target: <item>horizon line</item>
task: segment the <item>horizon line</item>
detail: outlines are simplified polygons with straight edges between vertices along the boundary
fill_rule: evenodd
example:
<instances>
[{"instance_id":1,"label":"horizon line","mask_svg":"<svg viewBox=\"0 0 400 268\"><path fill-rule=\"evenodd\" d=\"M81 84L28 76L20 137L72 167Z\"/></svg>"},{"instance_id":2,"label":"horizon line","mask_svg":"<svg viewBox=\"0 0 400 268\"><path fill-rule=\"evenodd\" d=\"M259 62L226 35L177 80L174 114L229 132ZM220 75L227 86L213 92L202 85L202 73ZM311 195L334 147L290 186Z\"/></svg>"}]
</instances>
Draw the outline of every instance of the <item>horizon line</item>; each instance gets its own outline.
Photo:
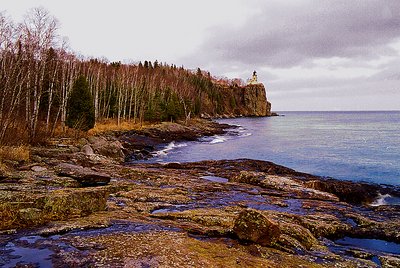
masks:
<instances>
[{"instance_id":1,"label":"horizon line","mask_svg":"<svg viewBox=\"0 0 400 268\"><path fill-rule=\"evenodd\" d=\"M274 112L278 113L281 112L400 112L400 109L396 110L281 110L271 111Z\"/></svg>"}]
</instances>

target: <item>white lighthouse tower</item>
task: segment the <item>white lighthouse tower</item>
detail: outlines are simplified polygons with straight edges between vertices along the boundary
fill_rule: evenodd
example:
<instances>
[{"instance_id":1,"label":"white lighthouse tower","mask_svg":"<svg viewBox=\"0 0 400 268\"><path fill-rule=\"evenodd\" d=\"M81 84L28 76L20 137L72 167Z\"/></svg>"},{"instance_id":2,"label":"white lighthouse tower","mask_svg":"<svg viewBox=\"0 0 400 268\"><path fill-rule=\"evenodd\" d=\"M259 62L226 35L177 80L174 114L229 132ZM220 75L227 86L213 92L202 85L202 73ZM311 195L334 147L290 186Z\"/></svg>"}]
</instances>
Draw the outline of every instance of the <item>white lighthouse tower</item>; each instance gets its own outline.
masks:
<instances>
[{"instance_id":1,"label":"white lighthouse tower","mask_svg":"<svg viewBox=\"0 0 400 268\"><path fill-rule=\"evenodd\" d=\"M254 71L252 77L253 78L248 79L248 85L252 85L259 84L257 80L257 75L256 71Z\"/></svg>"}]
</instances>

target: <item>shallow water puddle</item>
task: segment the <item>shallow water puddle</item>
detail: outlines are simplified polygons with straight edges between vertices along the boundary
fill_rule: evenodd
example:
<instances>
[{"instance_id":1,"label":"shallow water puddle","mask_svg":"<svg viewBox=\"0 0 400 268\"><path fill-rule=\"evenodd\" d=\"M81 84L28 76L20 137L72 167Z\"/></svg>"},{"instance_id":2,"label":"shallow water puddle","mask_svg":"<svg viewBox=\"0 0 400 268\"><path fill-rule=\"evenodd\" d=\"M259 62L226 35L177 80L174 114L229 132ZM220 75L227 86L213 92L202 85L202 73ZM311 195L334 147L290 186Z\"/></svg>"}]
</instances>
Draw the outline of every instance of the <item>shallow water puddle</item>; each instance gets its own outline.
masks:
<instances>
[{"instance_id":1,"label":"shallow water puddle","mask_svg":"<svg viewBox=\"0 0 400 268\"><path fill-rule=\"evenodd\" d=\"M287 199L286 202L288 206L288 211L286 212L293 212L297 214L305 214L304 209L302 207L303 204L301 200L299 199Z\"/></svg>"},{"instance_id":2,"label":"shallow water puddle","mask_svg":"<svg viewBox=\"0 0 400 268\"><path fill-rule=\"evenodd\" d=\"M228 179L221 177L208 175L206 176L201 176L200 178L210 181L220 183L227 183L228 181Z\"/></svg>"},{"instance_id":3,"label":"shallow water puddle","mask_svg":"<svg viewBox=\"0 0 400 268\"><path fill-rule=\"evenodd\" d=\"M310 212L310 210L306 211L306 210L302 208L302 201L298 199L289 199L285 201L287 205L288 206L279 206L274 204L270 204L266 202L250 202L247 207L253 208L259 210L271 210L281 212L290 213L300 215L304 215L308 212Z\"/></svg>"},{"instance_id":4,"label":"shallow water puddle","mask_svg":"<svg viewBox=\"0 0 400 268\"><path fill-rule=\"evenodd\" d=\"M177 232L182 230L181 229L173 227L154 224L148 223L138 223L126 221L115 221L112 225L106 228L95 229L83 230L79 230L71 231L68 235L91 236L102 235L106 234L115 233L136 233L156 231L173 231Z\"/></svg>"},{"instance_id":5,"label":"shallow water puddle","mask_svg":"<svg viewBox=\"0 0 400 268\"><path fill-rule=\"evenodd\" d=\"M220 208L230 206L244 205L245 206L252 207L253 204L258 204L265 205L266 200L263 196L259 195L250 194L243 192L234 190L227 192L203 193L197 193L191 197L193 202L188 204L174 205L167 206L163 207L159 207L151 212L153 214L159 213L180 212L187 210L195 209L208 208Z\"/></svg>"},{"instance_id":6,"label":"shallow water puddle","mask_svg":"<svg viewBox=\"0 0 400 268\"><path fill-rule=\"evenodd\" d=\"M352 255L354 250L357 251L362 251L371 254L370 260L377 264L380 268L381 263L378 256L386 254L400 254L400 244L378 239L354 238L348 237L344 237L333 242L331 241L326 243L329 249L333 252L340 255Z\"/></svg>"},{"instance_id":7,"label":"shallow water puddle","mask_svg":"<svg viewBox=\"0 0 400 268\"><path fill-rule=\"evenodd\" d=\"M375 239L369 239L357 238L345 237L343 238L335 241L335 243L340 245L360 248L363 249L374 251L395 254L400 254L400 244L383 240Z\"/></svg>"},{"instance_id":8,"label":"shallow water puddle","mask_svg":"<svg viewBox=\"0 0 400 268\"><path fill-rule=\"evenodd\" d=\"M260 195L252 195L244 192L238 191L232 191L228 192L217 192L212 195L208 194L205 199L199 200L197 204L203 207L210 207L215 208L229 206L234 206L239 204L246 205L254 202L259 203L266 202L265 198Z\"/></svg>"},{"instance_id":9,"label":"shallow water puddle","mask_svg":"<svg viewBox=\"0 0 400 268\"><path fill-rule=\"evenodd\" d=\"M188 205L172 205L174 206L161 207L163 208L156 209L151 212L151 214L164 213L176 212L180 212L191 208L188 208Z\"/></svg>"},{"instance_id":10,"label":"shallow water puddle","mask_svg":"<svg viewBox=\"0 0 400 268\"><path fill-rule=\"evenodd\" d=\"M304 215L311 210L306 210L302 207L303 205L302 200L298 199L289 199L285 200L286 206L282 207L271 203L262 195L254 193L250 194L246 192L236 190L232 190L228 192L219 192L212 194L208 193L206 196L201 195L197 195L193 196L194 203L185 205L184 205L176 210L180 211L197 208L218 208L228 206L234 206L241 205L246 207L255 209L260 210L270 210L295 214L300 215ZM169 210L168 212L174 212Z\"/></svg>"},{"instance_id":11,"label":"shallow water puddle","mask_svg":"<svg viewBox=\"0 0 400 268\"><path fill-rule=\"evenodd\" d=\"M354 220L350 218L346 218L345 221L345 222L349 224L353 227L357 227L358 225Z\"/></svg>"},{"instance_id":12,"label":"shallow water puddle","mask_svg":"<svg viewBox=\"0 0 400 268\"><path fill-rule=\"evenodd\" d=\"M105 235L113 233L139 233L157 231L168 231L179 232L181 229L173 227L147 223L137 223L122 221L115 221L110 227L97 229L81 230L75 230L62 235L55 235L48 237L36 236L38 235L24 236L20 237L0 246L0 267L5 268L22 267L53 267L52 259L53 255L57 257L57 252L61 251L66 252L75 251L84 252L84 250L76 248L68 244L68 237L81 236L94 236Z\"/></svg>"},{"instance_id":13,"label":"shallow water puddle","mask_svg":"<svg viewBox=\"0 0 400 268\"><path fill-rule=\"evenodd\" d=\"M9 268L14 267L18 265L31 265L33 267L52 267L51 257L55 252L47 248L35 248L29 247L34 244L38 240L43 238L39 236L30 236L17 239L21 242L24 242L28 244L27 247L22 245L11 242L7 243L4 248L0 250L2 256L0 260L0 266L5 268Z\"/></svg>"},{"instance_id":14,"label":"shallow water puddle","mask_svg":"<svg viewBox=\"0 0 400 268\"><path fill-rule=\"evenodd\" d=\"M178 212L180 211L176 209L175 209L172 207L167 207L169 208L156 209L151 212L151 214L165 213Z\"/></svg>"},{"instance_id":15,"label":"shallow water puddle","mask_svg":"<svg viewBox=\"0 0 400 268\"><path fill-rule=\"evenodd\" d=\"M22 237L17 240L21 241L25 241L30 244L33 244L40 239L43 239L43 237L39 236L24 236L26 237Z\"/></svg>"}]
</instances>

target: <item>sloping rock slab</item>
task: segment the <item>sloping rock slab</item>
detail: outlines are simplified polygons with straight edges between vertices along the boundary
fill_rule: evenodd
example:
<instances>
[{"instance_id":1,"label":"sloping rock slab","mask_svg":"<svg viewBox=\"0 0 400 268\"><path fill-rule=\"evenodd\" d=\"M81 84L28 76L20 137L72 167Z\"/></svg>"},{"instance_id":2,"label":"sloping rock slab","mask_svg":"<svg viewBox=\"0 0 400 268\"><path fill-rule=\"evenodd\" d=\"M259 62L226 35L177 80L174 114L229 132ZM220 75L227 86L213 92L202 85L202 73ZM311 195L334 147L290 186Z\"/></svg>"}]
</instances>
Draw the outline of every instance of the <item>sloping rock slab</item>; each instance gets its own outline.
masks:
<instances>
[{"instance_id":1,"label":"sloping rock slab","mask_svg":"<svg viewBox=\"0 0 400 268\"><path fill-rule=\"evenodd\" d=\"M234 224L233 231L241 240L245 240L254 242L263 246L271 246L279 239L281 232L278 224L270 220L262 214L257 211L253 209L248 209L241 212L236 220Z\"/></svg>"},{"instance_id":2,"label":"sloping rock slab","mask_svg":"<svg viewBox=\"0 0 400 268\"><path fill-rule=\"evenodd\" d=\"M108 174L96 172L89 168L84 168L84 167L67 163L60 163L56 168L59 176L65 176L70 177L74 179L79 182L82 186L86 187L93 186L100 186L108 184L112 178Z\"/></svg>"},{"instance_id":3,"label":"sloping rock slab","mask_svg":"<svg viewBox=\"0 0 400 268\"><path fill-rule=\"evenodd\" d=\"M332 179L327 179L325 180L321 179L319 180L311 180L306 182L305 186L321 191L331 193L339 197L340 200L350 203L357 204L371 203L376 199L381 188L380 186L372 184L343 181Z\"/></svg>"}]
</instances>

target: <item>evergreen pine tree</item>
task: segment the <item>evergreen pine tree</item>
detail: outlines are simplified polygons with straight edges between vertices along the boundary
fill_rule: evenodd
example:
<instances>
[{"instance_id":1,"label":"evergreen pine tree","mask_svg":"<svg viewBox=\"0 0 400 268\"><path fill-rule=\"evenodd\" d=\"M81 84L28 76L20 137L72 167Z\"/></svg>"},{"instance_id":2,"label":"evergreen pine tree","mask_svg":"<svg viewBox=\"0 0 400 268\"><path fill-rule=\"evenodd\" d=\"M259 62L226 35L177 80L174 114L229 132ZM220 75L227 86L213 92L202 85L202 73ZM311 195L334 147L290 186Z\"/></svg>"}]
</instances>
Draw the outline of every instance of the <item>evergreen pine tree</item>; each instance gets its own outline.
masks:
<instances>
[{"instance_id":1,"label":"evergreen pine tree","mask_svg":"<svg viewBox=\"0 0 400 268\"><path fill-rule=\"evenodd\" d=\"M93 99L90 92L88 83L84 77L80 76L74 83L71 94L68 101L66 125L69 127L86 131L94 127L95 123L94 107L93 103Z\"/></svg>"}]
</instances>

